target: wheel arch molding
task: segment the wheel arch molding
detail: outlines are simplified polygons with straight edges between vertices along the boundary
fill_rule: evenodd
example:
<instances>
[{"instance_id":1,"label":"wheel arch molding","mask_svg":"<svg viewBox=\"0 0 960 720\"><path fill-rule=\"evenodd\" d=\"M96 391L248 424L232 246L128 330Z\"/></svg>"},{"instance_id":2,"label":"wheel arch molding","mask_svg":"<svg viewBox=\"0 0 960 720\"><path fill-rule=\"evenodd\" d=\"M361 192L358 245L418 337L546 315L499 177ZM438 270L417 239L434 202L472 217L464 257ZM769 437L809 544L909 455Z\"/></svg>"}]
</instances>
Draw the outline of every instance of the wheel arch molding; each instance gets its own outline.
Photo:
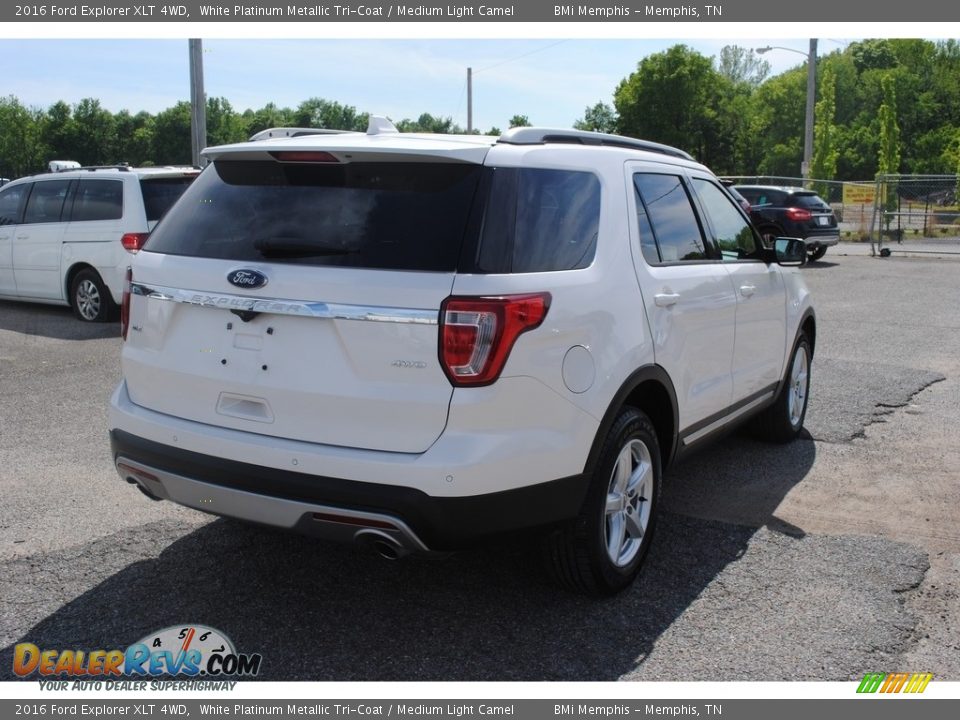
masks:
<instances>
[{"instance_id":1,"label":"wheel arch molding","mask_svg":"<svg viewBox=\"0 0 960 720\"><path fill-rule=\"evenodd\" d=\"M664 368L655 364L648 364L637 369L625 380L613 397L600 423L584 467L584 474L592 472L598 462L604 441L617 417L624 406L632 406L642 411L649 417L655 428L660 449L662 469L666 469L676 454L678 433L679 411L675 388L669 375Z\"/></svg>"}]
</instances>

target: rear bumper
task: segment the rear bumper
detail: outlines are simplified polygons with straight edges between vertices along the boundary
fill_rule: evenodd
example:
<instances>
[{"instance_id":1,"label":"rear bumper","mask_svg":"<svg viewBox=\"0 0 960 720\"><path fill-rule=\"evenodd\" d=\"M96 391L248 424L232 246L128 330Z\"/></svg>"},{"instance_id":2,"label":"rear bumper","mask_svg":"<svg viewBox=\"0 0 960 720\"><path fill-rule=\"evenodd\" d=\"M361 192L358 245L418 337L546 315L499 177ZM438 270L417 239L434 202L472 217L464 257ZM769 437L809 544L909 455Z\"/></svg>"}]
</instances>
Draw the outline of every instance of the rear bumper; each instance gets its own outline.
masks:
<instances>
[{"instance_id":1,"label":"rear bumper","mask_svg":"<svg viewBox=\"0 0 960 720\"><path fill-rule=\"evenodd\" d=\"M813 248L833 246L837 245L839 242L839 235L835 232L830 234L818 235L810 235L804 238L803 241L808 248Z\"/></svg>"},{"instance_id":2,"label":"rear bumper","mask_svg":"<svg viewBox=\"0 0 960 720\"><path fill-rule=\"evenodd\" d=\"M475 496L432 497L418 489L311 475L224 459L164 445L114 428L110 433L113 458L121 477L140 486L149 495L207 512L346 542L363 541L365 534L385 537L407 552L448 551L469 547L488 537L545 526L576 516L583 501L587 485L583 476L578 475L506 491Z\"/></svg>"}]
</instances>

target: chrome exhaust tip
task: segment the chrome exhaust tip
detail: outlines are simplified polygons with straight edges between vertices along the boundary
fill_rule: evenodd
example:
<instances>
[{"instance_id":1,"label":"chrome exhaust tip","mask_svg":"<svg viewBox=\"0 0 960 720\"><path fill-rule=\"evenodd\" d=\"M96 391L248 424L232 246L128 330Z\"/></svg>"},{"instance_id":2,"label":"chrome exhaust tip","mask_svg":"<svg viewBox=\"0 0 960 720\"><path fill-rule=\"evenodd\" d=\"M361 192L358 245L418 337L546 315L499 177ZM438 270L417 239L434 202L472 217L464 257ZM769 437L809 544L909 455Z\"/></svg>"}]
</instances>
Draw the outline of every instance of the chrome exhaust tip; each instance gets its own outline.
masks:
<instances>
[{"instance_id":1,"label":"chrome exhaust tip","mask_svg":"<svg viewBox=\"0 0 960 720\"><path fill-rule=\"evenodd\" d=\"M369 547L382 558L388 560L397 560L410 554L410 550L402 546L398 541L387 534L377 530L365 529L357 532L354 538L357 543L365 547Z\"/></svg>"}]
</instances>

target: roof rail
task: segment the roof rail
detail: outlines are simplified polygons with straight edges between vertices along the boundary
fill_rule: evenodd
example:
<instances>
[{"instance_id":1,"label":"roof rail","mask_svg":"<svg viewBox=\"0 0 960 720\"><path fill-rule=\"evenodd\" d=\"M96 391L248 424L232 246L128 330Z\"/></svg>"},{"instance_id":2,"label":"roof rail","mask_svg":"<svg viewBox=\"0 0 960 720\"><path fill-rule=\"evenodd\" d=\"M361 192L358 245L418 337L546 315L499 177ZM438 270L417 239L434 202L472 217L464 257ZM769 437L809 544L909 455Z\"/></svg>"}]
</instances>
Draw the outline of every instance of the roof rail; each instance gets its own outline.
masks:
<instances>
[{"instance_id":1,"label":"roof rail","mask_svg":"<svg viewBox=\"0 0 960 720\"><path fill-rule=\"evenodd\" d=\"M92 171L99 170L105 170L109 169L111 170L130 171L131 167L127 164L116 164L112 165L103 165L81 166L60 168L52 172L64 172L80 170Z\"/></svg>"},{"instance_id":2,"label":"roof rail","mask_svg":"<svg viewBox=\"0 0 960 720\"><path fill-rule=\"evenodd\" d=\"M677 148L650 141L609 134L569 129L558 129L527 127L520 127L507 130L497 142L518 145L530 145L554 143L561 143L620 147L653 152L689 160L695 160L690 154Z\"/></svg>"},{"instance_id":3,"label":"roof rail","mask_svg":"<svg viewBox=\"0 0 960 720\"><path fill-rule=\"evenodd\" d=\"M275 127L263 130L251 136L248 141L255 141L273 138L293 138L312 135L329 134L342 134L356 131L334 129L316 128L284 127Z\"/></svg>"}]
</instances>

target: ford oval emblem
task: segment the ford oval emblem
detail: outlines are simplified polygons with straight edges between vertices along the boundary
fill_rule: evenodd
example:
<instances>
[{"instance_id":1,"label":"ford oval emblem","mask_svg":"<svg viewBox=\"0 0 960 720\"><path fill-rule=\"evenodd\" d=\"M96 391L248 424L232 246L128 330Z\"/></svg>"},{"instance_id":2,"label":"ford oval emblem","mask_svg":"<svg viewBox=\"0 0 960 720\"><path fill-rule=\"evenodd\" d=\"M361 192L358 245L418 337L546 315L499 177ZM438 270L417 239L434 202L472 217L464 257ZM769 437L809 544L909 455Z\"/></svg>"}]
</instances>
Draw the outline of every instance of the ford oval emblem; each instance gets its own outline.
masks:
<instances>
[{"instance_id":1,"label":"ford oval emblem","mask_svg":"<svg viewBox=\"0 0 960 720\"><path fill-rule=\"evenodd\" d=\"M246 289L255 289L260 288L266 285L268 281L267 276L257 270L249 269L238 269L228 273L227 278L228 282L234 286Z\"/></svg>"}]
</instances>

